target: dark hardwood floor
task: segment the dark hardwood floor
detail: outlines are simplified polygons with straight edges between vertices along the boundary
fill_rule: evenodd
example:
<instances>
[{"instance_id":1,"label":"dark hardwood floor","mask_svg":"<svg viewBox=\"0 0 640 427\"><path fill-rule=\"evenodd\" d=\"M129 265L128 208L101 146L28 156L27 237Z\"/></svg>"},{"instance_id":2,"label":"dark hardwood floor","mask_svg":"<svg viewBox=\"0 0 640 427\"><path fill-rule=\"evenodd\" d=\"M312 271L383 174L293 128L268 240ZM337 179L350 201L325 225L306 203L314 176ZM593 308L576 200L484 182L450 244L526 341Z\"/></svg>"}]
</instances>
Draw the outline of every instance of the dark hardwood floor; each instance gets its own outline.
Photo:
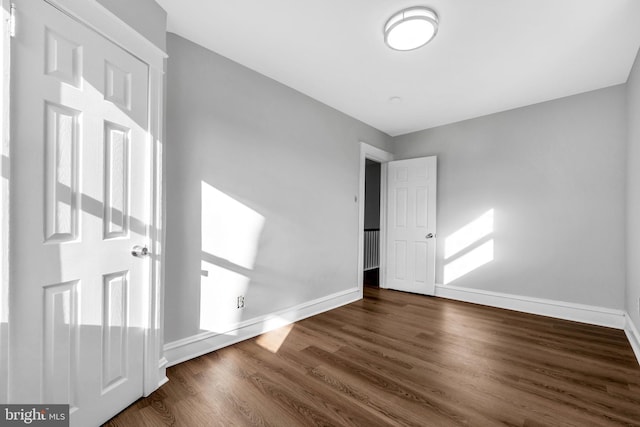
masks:
<instances>
[{"instance_id":1,"label":"dark hardwood floor","mask_svg":"<svg viewBox=\"0 0 640 427\"><path fill-rule=\"evenodd\" d=\"M365 287L365 299L304 321L172 367L168 371L169 382L148 398L141 399L110 421L106 426L387 426L561 426L640 426L640 369L623 331L441 299Z\"/></svg>"}]
</instances>

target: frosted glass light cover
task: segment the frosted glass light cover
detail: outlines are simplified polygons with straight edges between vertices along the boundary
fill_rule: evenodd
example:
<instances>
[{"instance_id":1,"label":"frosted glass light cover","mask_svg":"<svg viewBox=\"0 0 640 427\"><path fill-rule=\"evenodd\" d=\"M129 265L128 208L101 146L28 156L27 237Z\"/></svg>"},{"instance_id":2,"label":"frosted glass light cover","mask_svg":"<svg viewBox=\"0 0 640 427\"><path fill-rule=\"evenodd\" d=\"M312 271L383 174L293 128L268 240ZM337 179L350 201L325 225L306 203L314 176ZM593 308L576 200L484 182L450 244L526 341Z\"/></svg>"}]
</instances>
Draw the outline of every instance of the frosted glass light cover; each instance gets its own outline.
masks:
<instances>
[{"instance_id":1,"label":"frosted glass light cover","mask_svg":"<svg viewBox=\"0 0 640 427\"><path fill-rule=\"evenodd\" d=\"M384 31L386 44L393 49L404 51L416 49L426 44L435 36L438 26L438 17L432 10L420 7L416 7L403 10L392 16L385 25Z\"/></svg>"}]
</instances>

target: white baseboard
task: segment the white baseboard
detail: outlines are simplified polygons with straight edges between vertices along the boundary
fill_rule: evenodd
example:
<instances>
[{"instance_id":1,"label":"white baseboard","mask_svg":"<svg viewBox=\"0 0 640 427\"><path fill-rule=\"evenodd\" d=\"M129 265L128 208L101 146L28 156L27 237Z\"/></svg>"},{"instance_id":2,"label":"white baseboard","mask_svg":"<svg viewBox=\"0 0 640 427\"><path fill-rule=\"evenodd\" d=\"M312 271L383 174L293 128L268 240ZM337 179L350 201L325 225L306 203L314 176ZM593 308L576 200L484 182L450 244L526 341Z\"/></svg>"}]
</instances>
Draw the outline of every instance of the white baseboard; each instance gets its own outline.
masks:
<instances>
[{"instance_id":1,"label":"white baseboard","mask_svg":"<svg viewBox=\"0 0 640 427\"><path fill-rule=\"evenodd\" d=\"M500 308L574 321L619 329L625 329L625 322L626 316L624 311L601 307L551 300L488 291L454 286L436 284L435 296Z\"/></svg>"},{"instance_id":2,"label":"white baseboard","mask_svg":"<svg viewBox=\"0 0 640 427\"><path fill-rule=\"evenodd\" d=\"M626 313L626 321L624 329L626 335L629 341L638 362L640 365L640 333L638 329L633 322L630 316Z\"/></svg>"},{"instance_id":3,"label":"white baseboard","mask_svg":"<svg viewBox=\"0 0 640 427\"><path fill-rule=\"evenodd\" d=\"M204 332L182 339L168 343L164 345L164 356L167 360L166 366L169 367L185 361L216 350L256 336L303 319L344 305L362 299L362 290L358 288L353 288L348 290L336 293L300 304L296 306L263 316L240 322L235 328L224 333L210 332Z\"/></svg>"},{"instance_id":4,"label":"white baseboard","mask_svg":"<svg viewBox=\"0 0 640 427\"><path fill-rule=\"evenodd\" d=\"M454 286L437 284L435 296L450 299L506 309L624 330L627 336L638 361L640 364L640 333L630 318L624 311L601 307L529 297ZM333 294L264 316L244 321L238 324L236 328L225 333L205 332L165 344L163 367L168 367L278 328L361 299L362 291L356 287L349 290Z\"/></svg>"},{"instance_id":5,"label":"white baseboard","mask_svg":"<svg viewBox=\"0 0 640 427\"><path fill-rule=\"evenodd\" d=\"M159 374L160 379L158 384L158 388L160 387L169 381L166 375L166 369L168 362L168 360L164 356L160 359L159 364L159 368L160 376Z\"/></svg>"}]
</instances>

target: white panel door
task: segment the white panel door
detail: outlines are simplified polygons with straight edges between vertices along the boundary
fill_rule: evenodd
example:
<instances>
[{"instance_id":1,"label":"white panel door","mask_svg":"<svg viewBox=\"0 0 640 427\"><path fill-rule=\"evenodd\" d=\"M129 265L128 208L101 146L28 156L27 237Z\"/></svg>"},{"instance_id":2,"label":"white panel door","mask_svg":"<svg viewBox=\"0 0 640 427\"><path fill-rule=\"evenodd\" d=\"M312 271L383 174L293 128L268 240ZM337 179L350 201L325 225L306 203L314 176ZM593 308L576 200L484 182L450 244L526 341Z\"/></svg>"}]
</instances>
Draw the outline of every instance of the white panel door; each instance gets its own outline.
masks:
<instances>
[{"instance_id":1,"label":"white panel door","mask_svg":"<svg viewBox=\"0 0 640 427\"><path fill-rule=\"evenodd\" d=\"M149 175L150 145L148 138L148 66L42 0L23 0L18 3L18 22L12 71L12 152L11 307L10 401L16 403L69 403L71 410L71 424L77 426L98 425L143 395L143 342L148 320L149 282L149 260L146 256L132 257L132 246L147 244L150 197Z\"/></svg>"},{"instance_id":2,"label":"white panel door","mask_svg":"<svg viewBox=\"0 0 640 427\"><path fill-rule=\"evenodd\" d=\"M389 162L387 173L387 264L386 287L393 289L415 293L430 295L435 294L435 253L436 231L436 189L437 169L436 157L427 157Z\"/></svg>"}]
</instances>

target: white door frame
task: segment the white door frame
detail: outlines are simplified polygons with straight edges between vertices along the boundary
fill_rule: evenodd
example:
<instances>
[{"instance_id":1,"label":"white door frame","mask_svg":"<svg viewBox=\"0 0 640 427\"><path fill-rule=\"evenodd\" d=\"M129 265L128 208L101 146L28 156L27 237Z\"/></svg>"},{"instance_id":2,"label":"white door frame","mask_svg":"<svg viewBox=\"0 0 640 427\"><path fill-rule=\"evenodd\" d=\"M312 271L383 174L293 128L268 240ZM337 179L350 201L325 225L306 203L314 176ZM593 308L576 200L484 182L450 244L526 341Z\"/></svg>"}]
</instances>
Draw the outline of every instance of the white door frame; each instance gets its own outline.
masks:
<instances>
[{"instance_id":1,"label":"white door frame","mask_svg":"<svg viewBox=\"0 0 640 427\"><path fill-rule=\"evenodd\" d=\"M8 177L10 173L9 163L10 155L9 97L10 91L10 57L9 12L10 0L0 0L0 66L2 73L0 81L0 256L0 385L0 402L8 402L9 346L9 223L9 181Z\"/></svg>"},{"instance_id":2,"label":"white door frame","mask_svg":"<svg viewBox=\"0 0 640 427\"><path fill-rule=\"evenodd\" d=\"M393 154L373 146L364 142L360 142L360 165L358 206L359 210L358 235L358 288L361 294L363 292L364 244L364 223L365 201L365 178L366 160L369 159L381 163L380 208L380 246L379 259L380 263L379 268L379 284L381 288L385 288L386 256L386 214L387 192L386 177L387 171L386 162L393 161Z\"/></svg>"},{"instance_id":3,"label":"white door frame","mask_svg":"<svg viewBox=\"0 0 640 427\"><path fill-rule=\"evenodd\" d=\"M152 193L151 222L147 228L151 254L149 309L148 327L145 332L144 351L143 393L146 397L166 381L166 360L163 356L163 295L164 237L163 214L164 210L163 187L163 151L163 90L164 64L167 54L125 23L110 11L96 1L78 0L43 0L85 25L142 61L149 66L149 129L148 136L152 152L151 166L149 170ZM8 49L9 44L7 14L9 0L0 0L2 8L2 58L2 83L0 87L2 122L0 152L2 162L0 167L2 183L0 187L0 241L2 257L0 264L0 322L6 320L8 330L10 326L10 316L7 298L10 292L8 267L10 262L8 226L9 220L10 187L7 179L2 178L8 175L13 162L10 156L8 111L9 93L8 81L10 73ZM3 332L0 336L0 384L7 384L9 341ZM10 390L3 386L0 390L0 402L7 402L10 398Z\"/></svg>"}]
</instances>

